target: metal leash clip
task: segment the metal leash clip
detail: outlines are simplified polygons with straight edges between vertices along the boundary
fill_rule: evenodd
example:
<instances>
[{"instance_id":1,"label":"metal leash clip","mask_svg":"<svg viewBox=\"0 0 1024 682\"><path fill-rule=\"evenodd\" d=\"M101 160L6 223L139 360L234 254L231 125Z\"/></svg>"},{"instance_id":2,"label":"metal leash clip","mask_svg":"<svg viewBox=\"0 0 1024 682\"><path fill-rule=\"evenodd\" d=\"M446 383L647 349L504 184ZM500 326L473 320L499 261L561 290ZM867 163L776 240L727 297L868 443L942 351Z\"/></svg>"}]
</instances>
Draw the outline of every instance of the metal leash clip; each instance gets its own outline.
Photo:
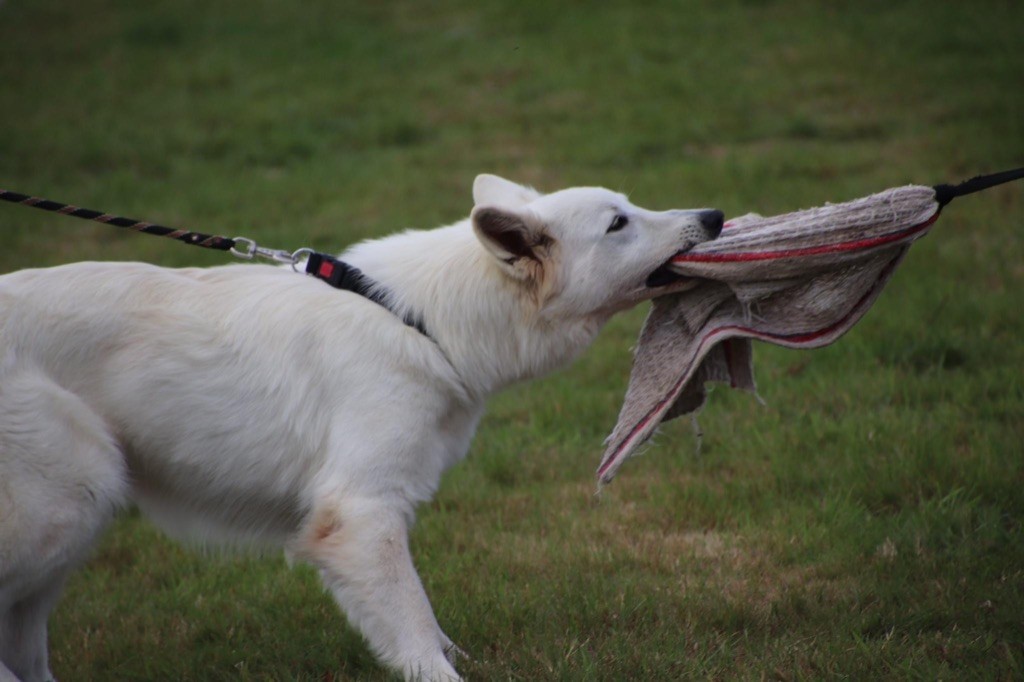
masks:
<instances>
[{"instance_id":1,"label":"metal leash clip","mask_svg":"<svg viewBox=\"0 0 1024 682\"><path fill-rule=\"evenodd\" d=\"M281 263L289 264L295 269L299 261L313 253L312 249L304 247L292 252L285 250L260 247L254 240L243 237L234 237L234 246L229 250L232 255L245 260L253 260L257 257Z\"/></svg>"}]
</instances>

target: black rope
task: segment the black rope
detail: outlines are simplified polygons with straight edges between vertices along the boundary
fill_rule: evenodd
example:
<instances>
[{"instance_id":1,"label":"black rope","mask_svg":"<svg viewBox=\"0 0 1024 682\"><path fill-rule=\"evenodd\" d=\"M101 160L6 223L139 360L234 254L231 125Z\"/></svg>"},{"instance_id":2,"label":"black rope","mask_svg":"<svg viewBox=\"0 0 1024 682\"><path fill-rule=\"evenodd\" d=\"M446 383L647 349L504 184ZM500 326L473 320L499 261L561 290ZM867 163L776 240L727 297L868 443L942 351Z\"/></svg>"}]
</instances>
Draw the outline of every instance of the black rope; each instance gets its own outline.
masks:
<instances>
[{"instance_id":1,"label":"black rope","mask_svg":"<svg viewBox=\"0 0 1024 682\"><path fill-rule=\"evenodd\" d=\"M175 239L191 245L225 251L235 246L235 241L229 238L177 229L124 217L107 214L93 210L0 189L0 199L61 214L99 222L143 233Z\"/></svg>"},{"instance_id":2,"label":"black rope","mask_svg":"<svg viewBox=\"0 0 1024 682\"><path fill-rule=\"evenodd\" d=\"M997 185L1024 178L1024 168L1015 169L982 176L977 176L956 185L942 184L935 186L936 197L941 209L955 198L983 190Z\"/></svg>"}]
</instances>

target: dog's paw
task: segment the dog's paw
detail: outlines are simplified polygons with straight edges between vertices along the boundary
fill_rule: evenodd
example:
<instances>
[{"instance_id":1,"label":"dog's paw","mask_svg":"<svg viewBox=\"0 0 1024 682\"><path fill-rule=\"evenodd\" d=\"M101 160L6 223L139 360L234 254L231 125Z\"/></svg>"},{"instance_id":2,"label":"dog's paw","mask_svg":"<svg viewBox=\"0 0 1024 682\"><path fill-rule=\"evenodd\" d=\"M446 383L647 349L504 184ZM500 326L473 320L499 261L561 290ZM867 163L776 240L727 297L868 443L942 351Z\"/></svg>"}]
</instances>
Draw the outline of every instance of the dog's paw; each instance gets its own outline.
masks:
<instances>
[{"instance_id":1,"label":"dog's paw","mask_svg":"<svg viewBox=\"0 0 1024 682\"><path fill-rule=\"evenodd\" d=\"M453 666L460 660L469 661L473 660L467 652L449 640L448 639L444 647L444 653L446 658Z\"/></svg>"}]
</instances>

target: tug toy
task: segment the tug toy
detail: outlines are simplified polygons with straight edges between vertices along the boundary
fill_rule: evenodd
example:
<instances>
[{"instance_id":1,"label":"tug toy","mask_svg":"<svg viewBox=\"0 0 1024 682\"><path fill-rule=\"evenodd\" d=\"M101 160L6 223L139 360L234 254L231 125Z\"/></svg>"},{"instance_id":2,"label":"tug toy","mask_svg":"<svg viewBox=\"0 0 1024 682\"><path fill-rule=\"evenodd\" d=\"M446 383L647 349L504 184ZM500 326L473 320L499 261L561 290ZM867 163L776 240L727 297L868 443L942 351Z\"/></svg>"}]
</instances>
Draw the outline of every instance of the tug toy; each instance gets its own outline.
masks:
<instances>
[{"instance_id":1,"label":"tug toy","mask_svg":"<svg viewBox=\"0 0 1024 682\"><path fill-rule=\"evenodd\" d=\"M943 209L953 198L1024 177L1023 168L974 178L958 185L898 187L848 202L823 206L772 217L750 214L727 222L718 240L702 243L672 260L674 272L699 280L693 289L655 299L640 335L625 399L597 473L601 485L610 482L624 461L649 439L661 422L698 410L706 400L706 381L728 382L732 387L755 391L751 338L791 348L816 348L832 343L860 320L878 296L913 242L926 234Z\"/></svg>"}]
</instances>

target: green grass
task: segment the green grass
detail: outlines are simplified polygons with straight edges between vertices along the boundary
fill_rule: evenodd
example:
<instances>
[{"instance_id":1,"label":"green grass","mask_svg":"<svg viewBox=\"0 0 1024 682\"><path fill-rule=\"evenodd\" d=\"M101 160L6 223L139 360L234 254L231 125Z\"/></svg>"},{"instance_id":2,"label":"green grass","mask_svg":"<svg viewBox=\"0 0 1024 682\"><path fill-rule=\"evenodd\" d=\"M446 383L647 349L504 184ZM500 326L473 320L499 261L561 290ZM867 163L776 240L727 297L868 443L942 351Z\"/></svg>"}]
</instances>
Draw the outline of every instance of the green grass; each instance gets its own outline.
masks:
<instances>
[{"instance_id":1,"label":"green grass","mask_svg":"<svg viewBox=\"0 0 1024 682\"><path fill-rule=\"evenodd\" d=\"M729 213L782 211L847 199L906 182L937 183L1024 164L1024 3L1004 1L726 2L308 2L41 0L0 3L0 187L230 237L241 233L273 246L338 250L355 240L410 226L434 226L468 214L473 175L493 171L544 189L594 183L626 191L642 206L717 206ZM1020 679L1024 674L1024 295L1024 187L1018 185L957 201L908 258L872 312L840 344L810 354L758 346L757 370L765 405L719 388L700 419L705 435L700 453L685 421L668 425L645 456L628 463L612 486L595 498L593 472L625 387L641 309L620 317L574 368L495 398L466 462L448 474L435 501L423 508L413 538L416 561L442 626L475 659L461 666L471 679ZM117 523L69 587L51 622L52 666L62 680L389 679L305 568L287 569L279 558L206 557L166 541L141 518L130 514ZM225 256L27 209L0 205L0 272L83 259L136 259L172 265L220 263Z\"/></svg>"}]
</instances>

